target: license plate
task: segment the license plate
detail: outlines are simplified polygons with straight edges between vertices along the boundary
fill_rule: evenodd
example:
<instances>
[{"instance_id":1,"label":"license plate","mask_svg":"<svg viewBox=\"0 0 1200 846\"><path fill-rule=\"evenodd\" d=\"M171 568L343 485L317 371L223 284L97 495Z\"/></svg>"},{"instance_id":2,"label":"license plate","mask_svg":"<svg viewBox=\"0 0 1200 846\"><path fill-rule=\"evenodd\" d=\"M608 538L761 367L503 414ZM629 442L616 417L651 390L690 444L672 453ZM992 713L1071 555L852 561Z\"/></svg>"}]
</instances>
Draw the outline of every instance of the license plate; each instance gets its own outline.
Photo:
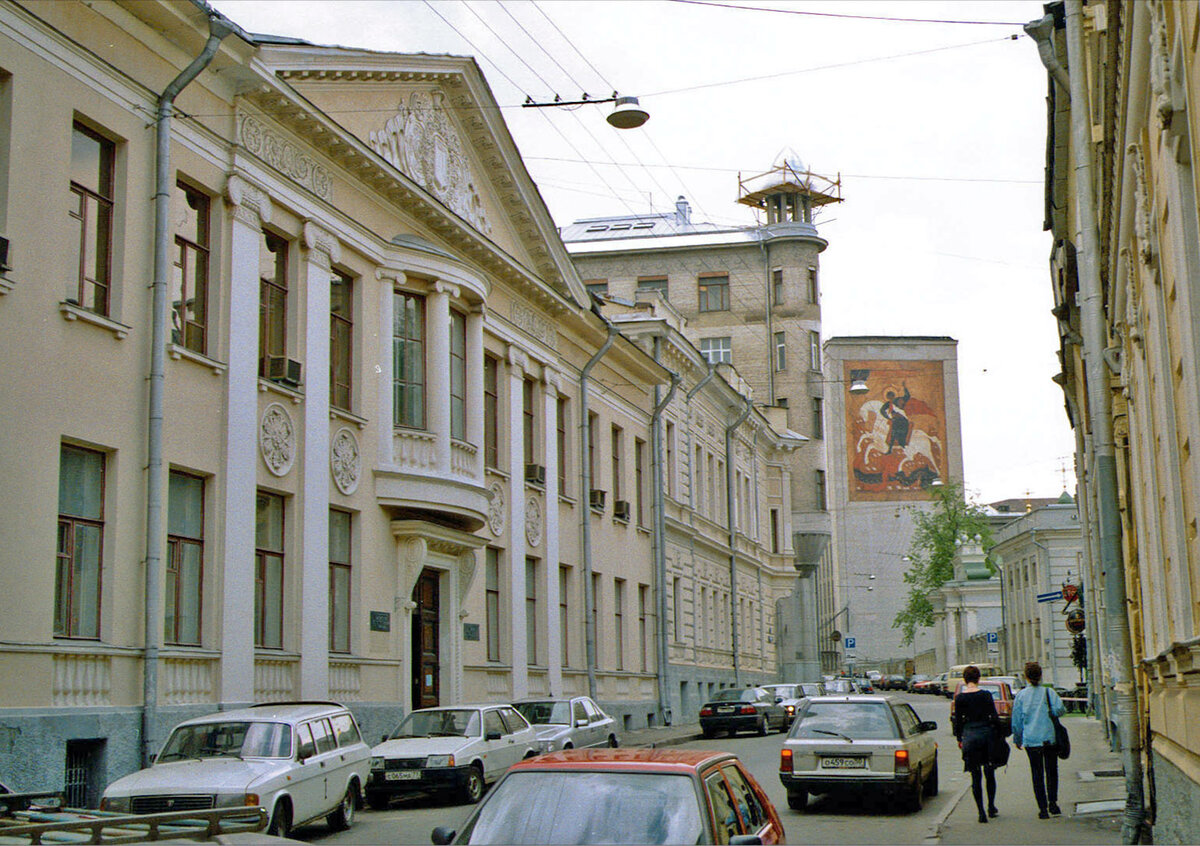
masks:
<instances>
[{"instance_id":1,"label":"license plate","mask_svg":"<svg viewBox=\"0 0 1200 846\"><path fill-rule=\"evenodd\" d=\"M725 714L726 713L731 713L735 710L733 706L718 706L716 710L719 713Z\"/></svg>"},{"instance_id":2,"label":"license plate","mask_svg":"<svg viewBox=\"0 0 1200 846\"><path fill-rule=\"evenodd\" d=\"M419 770L400 770L398 771L389 771L385 773L385 780L391 781L408 780L417 780L422 776Z\"/></svg>"},{"instance_id":3,"label":"license plate","mask_svg":"<svg viewBox=\"0 0 1200 846\"><path fill-rule=\"evenodd\" d=\"M866 768L866 759L859 757L823 757L820 764L822 768Z\"/></svg>"}]
</instances>

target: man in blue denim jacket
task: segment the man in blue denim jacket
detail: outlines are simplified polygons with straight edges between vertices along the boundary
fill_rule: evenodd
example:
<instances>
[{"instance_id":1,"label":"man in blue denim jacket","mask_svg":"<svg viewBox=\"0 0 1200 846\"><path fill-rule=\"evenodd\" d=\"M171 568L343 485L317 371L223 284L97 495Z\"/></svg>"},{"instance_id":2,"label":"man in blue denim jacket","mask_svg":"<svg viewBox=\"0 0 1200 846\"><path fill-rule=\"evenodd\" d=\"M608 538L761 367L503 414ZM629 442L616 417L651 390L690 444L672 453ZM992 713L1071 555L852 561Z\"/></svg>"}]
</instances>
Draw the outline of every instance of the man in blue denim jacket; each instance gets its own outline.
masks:
<instances>
[{"instance_id":1,"label":"man in blue denim jacket","mask_svg":"<svg viewBox=\"0 0 1200 846\"><path fill-rule=\"evenodd\" d=\"M1017 749L1024 747L1030 761L1034 794L1039 808L1039 819L1046 819L1051 815L1062 814L1058 804L1057 733L1052 717L1061 716L1066 710L1059 695L1049 686L1041 686L1042 668L1037 662L1028 662L1025 667L1025 676L1031 684L1017 693L1013 703L1011 724L1014 744Z\"/></svg>"}]
</instances>

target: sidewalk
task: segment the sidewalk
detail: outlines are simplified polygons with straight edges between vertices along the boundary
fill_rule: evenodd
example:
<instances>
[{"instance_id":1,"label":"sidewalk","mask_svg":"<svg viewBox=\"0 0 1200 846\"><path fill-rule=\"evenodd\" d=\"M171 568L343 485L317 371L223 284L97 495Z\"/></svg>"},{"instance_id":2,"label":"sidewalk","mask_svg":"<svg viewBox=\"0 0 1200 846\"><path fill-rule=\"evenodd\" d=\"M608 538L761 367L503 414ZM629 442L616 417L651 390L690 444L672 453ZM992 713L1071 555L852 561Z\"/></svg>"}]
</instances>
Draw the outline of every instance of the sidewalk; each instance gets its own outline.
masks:
<instances>
[{"instance_id":1,"label":"sidewalk","mask_svg":"<svg viewBox=\"0 0 1200 846\"><path fill-rule=\"evenodd\" d=\"M1119 844L1121 840L1121 817L1124 809L1125 787L1120 756L1110 751L1100 721L1089 717L1068 716L1062 719L1070 734L1072 750L1070 758L1059 762L1059 804L1063 812L1061 816L1040 821L1031 782L1029 761L1025 751L1013 748L1008 766L997 771L997 805L999 816L982 825L977 820L977 811L970 789L970 776L962 771L960 752L956 746L940 750L941 790L951 794L951 802L929 832L926 843L959 844Z\"/></svg>"},{"instance_id":2,"label":"sidewalk","mask_svg":"<svg viewBox=\"0 0 1200 846\"><path fill-rule=\"evenodd\" d=\"M619 738L620 745L628 747L663 747L676 745L703 738L698 721L662 727L645 728L622 732Z\"/></svg>"}]
</instances>

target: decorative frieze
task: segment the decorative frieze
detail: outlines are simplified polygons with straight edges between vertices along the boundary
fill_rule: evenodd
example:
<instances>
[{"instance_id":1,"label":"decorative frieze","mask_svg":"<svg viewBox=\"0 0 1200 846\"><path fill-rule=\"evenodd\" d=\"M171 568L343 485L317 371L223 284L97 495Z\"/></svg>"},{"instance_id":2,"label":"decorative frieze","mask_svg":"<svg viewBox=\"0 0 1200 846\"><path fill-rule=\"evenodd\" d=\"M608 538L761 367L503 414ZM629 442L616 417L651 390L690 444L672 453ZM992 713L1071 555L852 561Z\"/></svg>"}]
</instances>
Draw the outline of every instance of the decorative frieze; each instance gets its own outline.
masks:
<instances>
[{"instance_id":1,"label":"decorative frieze","mask_svg":"<svg viewBox=\"0 0 1200 846\"><path fill-rule=\"evenodd\" d=\"M290 140L279 134L254 115L244 114L238 118L238 140L247 151L257 156L275 169L311 191L320 198L332 201L333 180L330 171L321 165L311 156Z\"/></svg>"},{"instance_id":2,"label":"decorative frieze","mask_svg":"<svg viewBox=\"0 0 1200 846\"><path fill-rule=\"evenodd\" d=\"M254 694L256 701L264 702L275 701L284 701L294 698L294 668L297 662L291 658L256 658L254 668Z\"/></svg>"},{"instance_id":3,"label":"decorative frieze","mask_svg":"<svg viewBox=\"0 0 1200 846\"><path fill-rule=\"evenodd\" d=\"M337 702L352 702L361 700L361 666L357 663L333 661L329 662L329 696Z\"/></svg>"},{"instance_id":4,"label":"decorative frieze","mask_svg":"<svg viewBox=\"0 0 1200 846\"><path fill-rule=\"evenodd\" d=\"M514 325L535 338L551 349L557 349L557 333L552 324L535 311L517 302L512 302L510 316Z\"/></svg>"},{"instance_id":5,"label":"decorative frieze","mask_svg":"<svg viewBox=\"0 0 1200 846\"><path fill-rule=\"evenodd\" d=\"M161 666L162 670L161 698L165 705L178 705L213 702L215 698L214 670L217 659L205 657L192 658L174 657L163 658Z\"/></svg>"},{"instance_id":6,"label":"decorative frieze","mask_svg":"<svg viewBox=\"0 0 1200 846\"><path fill-rule=\"evenodd\" d=\"M107 706L111 704L112 672L111 657L106 655L80 654L55 654L53 659L52 706L59 707Z\"/></svg>"}]
</instances>

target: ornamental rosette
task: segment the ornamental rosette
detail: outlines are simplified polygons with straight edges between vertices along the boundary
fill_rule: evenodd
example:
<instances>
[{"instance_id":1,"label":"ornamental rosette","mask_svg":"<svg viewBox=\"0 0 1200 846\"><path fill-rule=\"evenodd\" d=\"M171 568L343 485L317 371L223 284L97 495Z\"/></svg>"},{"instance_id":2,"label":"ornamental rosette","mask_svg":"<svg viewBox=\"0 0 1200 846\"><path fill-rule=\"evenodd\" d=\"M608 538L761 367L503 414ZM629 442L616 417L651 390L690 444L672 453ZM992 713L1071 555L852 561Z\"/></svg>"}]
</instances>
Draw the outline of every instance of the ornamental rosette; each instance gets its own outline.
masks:
<instances>
[{"instance_id":1,"label":"ornamental rosette","mask_svg":"<svg viewBox=\"0 0 1200 846\"><path fill-rule=\"evenodd\" d=\"M260 423L259 441L260 451L265 464L272 474L279 477L286 476L293 465L296 453L296 433L292 420L285 407L277 403L272 403L264 410Z\"/></svg>"},{"instance_id":2,"label":"ornamental rosette","mask_svg":"<svg viewBox=\"0 0 1200 846\"><path fill-rule=\"evenodd\" d=\"M330 459L331 475L339 491L345 495L351 495L356 491L359 483L361 468L361 457L357 440L354 434L350 429L343 427L336 431L331 442Z\"/></svg>"}]
</instances>

